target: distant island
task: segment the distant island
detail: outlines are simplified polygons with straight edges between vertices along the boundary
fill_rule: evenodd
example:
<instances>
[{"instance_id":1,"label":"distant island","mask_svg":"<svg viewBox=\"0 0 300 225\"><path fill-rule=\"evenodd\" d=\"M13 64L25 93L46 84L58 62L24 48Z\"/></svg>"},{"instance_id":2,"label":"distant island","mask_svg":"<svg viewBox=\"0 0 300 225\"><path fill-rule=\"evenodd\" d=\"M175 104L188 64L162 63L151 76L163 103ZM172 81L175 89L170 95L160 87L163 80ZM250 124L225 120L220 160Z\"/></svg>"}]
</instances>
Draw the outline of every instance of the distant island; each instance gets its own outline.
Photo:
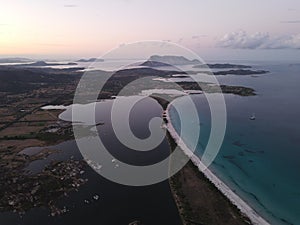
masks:
<instances>
[{"instance_id":1,"label":"distant island","mask_svg":"<svg viewBox=\"0 0 300 225\"><path fill-rule=\"evenodd\" d=\"M67 63L48 63L44 61L38 61L33 63L27 64L20 64L16 66L21 66L25 67L30 66L41 66L39 67L48 66L69 66L78 65L78 64L73 62Z\"/></svg>"},{"instance_id":2,"label":"distant island","mask_svg":"<svg viewBox=\"0 0 300 225\"><path fill-rule=\"evenodd\" d=\"M160 62L156 61L148 60L143 63L139 65L141 66L150 67L168 67L173 66L167 63Z\"/></svg>"},{"instance_id":3,"label":"distant island","mask_svg":"<svg viewBox=\"0 0 300 225\"><path fill-rule=\"evenodd\" d=\"M88 59L80 59L75 62L103 62L104 60L104 59L90 58Z\"/></svg>"},{"instance_id":4,"label":"distant island","mask_svg":"<svg viewBox=\"0 0 300 225\"><path fill-rule=\"evenodd\" d=\"M270 71L260 70L250 70L246 68L252 68L251 66L245 65L230 64L226 63L228 64L201 64L193 66L193 68L201 68L203 69L208 67L211 69L230 69L232 70L217 71L212 74L216 75L254 75L265 74L269 72ZM174 65L181 63L180 65L188 65L183 63L188 63L195 62L195 60L191 61L183 57L173 56L151 56L149 60L146 61L139 65L139 66L150 67L148 68L170 67L174 67ZM187 74L191 74L204 73L211 74L210 72L206 71L186 71L180 73ZM182 76L175 76L178 78L185 78L186 76L184 75ZM176 74L174 70L172 74Z\"/></svg>"},{"instance_id":5,"label":"distant island","mask_svg":"<svg viewBox=\"0 0 300 225\"><path fill-rule=\"evenodd\" d=\"M28 58L25 58L16 57L12 58L0 58L0 63L22 63L33 62L33 60Z\"/></svg>"},{"instance_id":6,"label":"distant island","mask_svg":"<svg viewBox=\"0 0 300 225\"><path fill-rule=\"evenodd\" d=\"M245 69L250 68L252 67L247 65L231 64L227 63L223 64L219 64L220 63L216 64L205 64L195 65L194 68L204 68L208 67L212 69L231 69L235 68L240 69Z\"/></svg>"},{"instance_id":7,"label":"distant island","mask_svg":"<svg viewBox=\"0 0 300 225\"><path fill-rule=\"evenodd\" d=\"M234 70L220 71L214 72L214 75L250 75L265 74L270 72L268 71L263 70L259 70L253 71L255 70L251 70L237 69L239 70Z\"/></svg>"},{"instance_id":8,"label":"distant island","mask_svg":"<svg viewBox=\"0 0 300 225\"><path fill-rule=\"evenodd\" d=\"M190 65L201 64L201 62L197 59L190 60L182 56L178 56L166 55L164 56L154 55L150 57L146 62L148 61L157 62L154 64L158 65L158 63L164 63L161 65L165 64L172 65Z\"/></svg>"}]
</instances>

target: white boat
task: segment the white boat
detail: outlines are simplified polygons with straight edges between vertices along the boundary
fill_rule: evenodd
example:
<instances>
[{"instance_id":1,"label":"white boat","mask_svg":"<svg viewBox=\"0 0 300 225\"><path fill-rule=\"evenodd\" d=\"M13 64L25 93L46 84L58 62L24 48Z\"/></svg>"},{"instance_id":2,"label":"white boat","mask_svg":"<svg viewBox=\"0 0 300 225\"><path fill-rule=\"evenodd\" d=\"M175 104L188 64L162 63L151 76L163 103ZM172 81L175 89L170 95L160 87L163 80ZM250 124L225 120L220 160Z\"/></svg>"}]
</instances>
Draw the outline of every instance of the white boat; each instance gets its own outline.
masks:
<instances>
[{"instance_id":1,"label":"white boat","mask_svg":"<svg viewBox=\"0 0 300 225\"><path fill-rule=\"evenodd\" d=\"M252 117L251 115L249 119L251 120L255 120L256 118L254 113L253 112Z\"/></svg>"}]
</instances>

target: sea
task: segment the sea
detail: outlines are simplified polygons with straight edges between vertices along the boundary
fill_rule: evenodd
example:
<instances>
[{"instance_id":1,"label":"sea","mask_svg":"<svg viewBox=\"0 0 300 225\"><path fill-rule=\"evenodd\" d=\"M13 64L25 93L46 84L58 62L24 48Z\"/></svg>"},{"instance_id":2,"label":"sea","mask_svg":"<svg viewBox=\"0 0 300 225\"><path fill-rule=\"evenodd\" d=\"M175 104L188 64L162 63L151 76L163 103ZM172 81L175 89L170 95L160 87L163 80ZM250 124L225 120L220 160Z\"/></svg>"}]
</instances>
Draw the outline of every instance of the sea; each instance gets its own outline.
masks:
<instances>
[{"instance_id":1,"label":"sea","mask_svg":"<svg viewBox=\"0 0 300 225\"><path fill-rule=\"evenodd\" d=\"M218 81L222 84L250 87L256 91L256 96L243 97L230 94L224 95L227 112L227 126L224 141L217 156L209 168L213 172L258 213L272 224L300 224L300 114L299 88L300 80L300 64L285 62L245 62L239 62L250 66L251 64L254 68L271 71L267 74L256 76L241 76L233 75L217 76ZM200 124L188 123L192 126L200 127L199 141L195 153L200 159L204 151L210 136L212 118L207 100L205 95L193 95L192 98L196 105L200 120ZM170 110L171 121L176 130L180 133L180 124L182 120L190 120L192 107L187 107L186 95L175 100ZM182 132L182 137L188 147L192 134ZM175 109L175 106L180 108L182 113L180 119ZM256 120L249 120L254 113Z\"/></svg>"}]
</instances>

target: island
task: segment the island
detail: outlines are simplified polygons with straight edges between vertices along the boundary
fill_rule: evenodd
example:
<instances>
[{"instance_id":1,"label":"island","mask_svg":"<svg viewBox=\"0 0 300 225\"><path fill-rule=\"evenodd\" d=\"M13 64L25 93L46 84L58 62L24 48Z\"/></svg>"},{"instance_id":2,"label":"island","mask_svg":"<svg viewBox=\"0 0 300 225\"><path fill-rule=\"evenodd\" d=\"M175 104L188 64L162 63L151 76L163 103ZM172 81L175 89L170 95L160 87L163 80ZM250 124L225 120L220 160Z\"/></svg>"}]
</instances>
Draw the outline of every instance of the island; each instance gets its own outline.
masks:
<instances>
[{"instance_id":1,"label":"island","mask_svg":"<svg viewBox=\"0 0 300 225\"><path fill-rule=\"evenodd\" d=\"M208 67L212 69L229 69L233 68L242 69L253 68L250 66L246 65L232 64L227 63L223 64L205 64L195 65L194 68L206 68Z\"/></svg>"},{"instance_id":2,"label":"island","mask_svg":"<svg viewBox=\"0 0 300 225\"><path fill-rule=\"evenodd\" d=\"M168 67L173 66L167 63L160 62L156 61L148 60L143 63L139 65L141 66L150 67Z\"/></svg>"},{"instance_id":3,"label":"island","mask_svg":"<svg viewBox=\"0 0 300 225\"><path fill-rule=\"evenodd\" d=\"M33 60L32 59L19 57L16 57L12 58L0 58L0 63L22 63L33 62Z\"/></svg>"},{"instance_id":4,"label":"island","mask_svg":"<svg viewBox=\"0 0 300 225\"><path fill-rule=\"evenodd\" d=\"M269 73L269 71L261 70L250 70L238 69L236 70L220 71L214 72L214 75L257 75Z\"/></svg>"},{"instance_id":5,"label":"island","mask_svg":"<svg viewBox=\"0 0 300 225\"><path fill-rule=\"evenodd\" d=\"M40 67L55 66L71 66L78 65L78 64L73 62L65 63L48 63L44 61L37 61L37 62L25 64L19 64L15 66L30 67Z\"/></svg>"},{"instance_id":6,"label":"island","mask_svg":"<svg viewBox=\"0 0 300 225\"><path fill-rule=\"evenodd\" d=\"M144 62L138 66L152 68L167 67L171 68L175 71L177 68L177 73L181 73L176 66L189 65L194 65L193 68L197 68L204 69L208 68L213 69L232 69L230 70L225 70L213 71L213 75L259 75L269 73L269 71L263 70L250 70L251 66L246 65L232 64L227 63L223 64L201 64L199 60L195 59L193 60L189 60L182 56L158 56L154 55ZM207 74L212 75L211 71L193 71L183 71L182 74L192 74L203 73ZM181 76L184 78L184 75Z\"/></svg>"},{"instance_id":7,"label":"island","mask_svg":"<svg viewBox=\"0 0 300 225\"><path fill-rule=\"evenodd\" d=\"M172 65L193 65L202 63L197 59L194 59L190 60L183 56L169 55L160 56L158 55L153 55L147 60L149 61L158 62L167 64Z\"/></svg>"},{"instance_id":8,"label":"island","mask_svg":"<svg viewBox=\"0 0 300 225\"><path fill-rule=\"evenodd\" d=\"M83 63L90 62L104 62L104 59L92 58L88 58L90 59L80 59L75 62L85 62Z\"/></svg>"}]
</instances>

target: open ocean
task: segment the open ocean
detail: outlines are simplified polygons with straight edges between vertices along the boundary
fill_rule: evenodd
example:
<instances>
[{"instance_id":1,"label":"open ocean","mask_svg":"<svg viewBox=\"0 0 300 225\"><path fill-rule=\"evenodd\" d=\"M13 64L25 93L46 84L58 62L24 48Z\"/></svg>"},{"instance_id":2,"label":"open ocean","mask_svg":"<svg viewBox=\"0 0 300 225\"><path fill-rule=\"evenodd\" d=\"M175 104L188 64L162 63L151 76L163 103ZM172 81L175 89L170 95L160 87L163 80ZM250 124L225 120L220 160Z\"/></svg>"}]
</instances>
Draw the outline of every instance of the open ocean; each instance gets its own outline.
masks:
<instances>
[{"instance_id":1,"label":"open ocean","mask_svg":"<svg viewBox=\"0 0 300 225\"><path fill-rule=\"evenodd\" d=\"M247 65L252 65L256 69L270 70L270 73L257 76L240 76L234 75L216 76L221 84L238 85L255 88L257 96L244 97L228 94L224 95L227 109L227 128L224 141L219 153L210 168L214 173L262 216L272 224L300 224L300 115L300 103L299 99L300 93L300 64L268 62L257 64L250 62L241 62ZM200 158L209 138L211 120L209 107L204 95L193 95L192 97L196 105L200 119L200 138L195 152ZM179 119L174 107L170 109L171 122L179 133L180 127L180 120L190 120L191 107L186 107L185 97L181 97L172 102L177 107L181 107L184 111L183 117ZM183 133L182 136L187 146L189 146L190 133ZM256 120L248 119L255 112ZM191 126L199 127L199 124L190 123Z\"/></svg>"}]
</instances>

